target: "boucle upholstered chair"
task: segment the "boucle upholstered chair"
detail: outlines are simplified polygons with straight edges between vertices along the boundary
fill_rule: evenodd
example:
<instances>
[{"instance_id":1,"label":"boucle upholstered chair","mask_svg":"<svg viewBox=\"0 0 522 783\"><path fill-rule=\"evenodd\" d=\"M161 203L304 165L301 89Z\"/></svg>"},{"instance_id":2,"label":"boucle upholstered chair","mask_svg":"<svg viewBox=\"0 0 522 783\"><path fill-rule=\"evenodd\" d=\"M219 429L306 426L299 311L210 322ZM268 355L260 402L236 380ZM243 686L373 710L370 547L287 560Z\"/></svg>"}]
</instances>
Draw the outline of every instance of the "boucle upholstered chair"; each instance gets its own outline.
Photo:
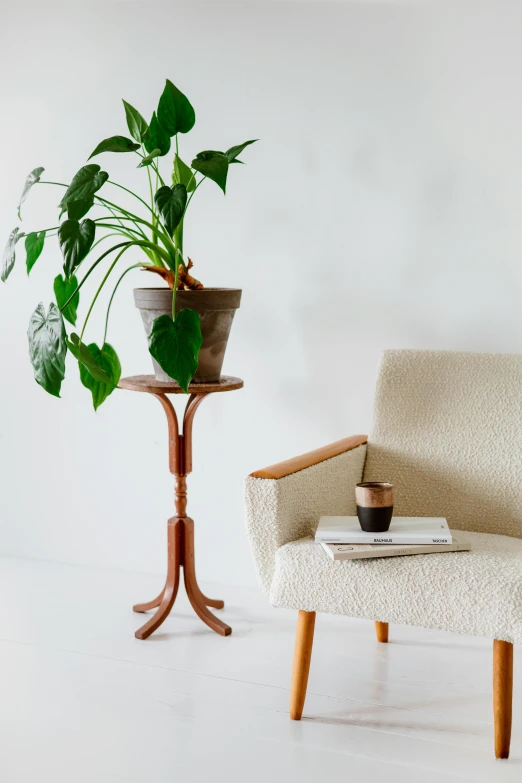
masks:
<instances>
[{"instance_id":1,"label":"boucle upholstered chair","mask_svg":"<svg viewBox=\"0 0 522 783\"><path fill-rule=\"evenodd\" d=\"M428 351L391 351L385 353L376 390L373 433L367 443L367 436L354 436L252 474L246 480L247 527L261 586L274 606L299 610L291 687L290 718L300 720L304 706L313 639L316 612L328 612L375 620L378 641L387 642L389 622L493 638L493 696L496 757L508 758L510 741L513 661L513 643L522 641L522 356ZM448 525L473 547L470 552L333 562L311 538L320 515L355 514L354 485L361 480L388 480L395 484L395 514L405 516L446 516Z\"/></svg>"}]
</instances>

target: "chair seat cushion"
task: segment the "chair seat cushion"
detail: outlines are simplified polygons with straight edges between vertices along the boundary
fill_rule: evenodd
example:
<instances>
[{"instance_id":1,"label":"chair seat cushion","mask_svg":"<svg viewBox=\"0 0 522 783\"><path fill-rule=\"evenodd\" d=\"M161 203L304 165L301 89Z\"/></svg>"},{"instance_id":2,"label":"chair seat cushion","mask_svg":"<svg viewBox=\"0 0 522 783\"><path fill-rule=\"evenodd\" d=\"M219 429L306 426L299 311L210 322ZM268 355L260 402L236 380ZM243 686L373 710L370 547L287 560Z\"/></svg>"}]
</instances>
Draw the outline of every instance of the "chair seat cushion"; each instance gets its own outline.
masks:
<instances>
[{"instance_id":1,"label":"chair seat cushion","mask_svg":"<svg viewBox=\"0 0 522 783\"><path fill-rule=\"evenodd\" d=\"M458 538L472 547L471 551L332 562L321 546L308 537L286 544L277 550L275 575L271 586L270 599L274 606L310 611L343 614L353 617L452 631L461 634L483 636L513 642L522 642L522 539L498 535L458 531Z\"/></svg>"}]
</instances>

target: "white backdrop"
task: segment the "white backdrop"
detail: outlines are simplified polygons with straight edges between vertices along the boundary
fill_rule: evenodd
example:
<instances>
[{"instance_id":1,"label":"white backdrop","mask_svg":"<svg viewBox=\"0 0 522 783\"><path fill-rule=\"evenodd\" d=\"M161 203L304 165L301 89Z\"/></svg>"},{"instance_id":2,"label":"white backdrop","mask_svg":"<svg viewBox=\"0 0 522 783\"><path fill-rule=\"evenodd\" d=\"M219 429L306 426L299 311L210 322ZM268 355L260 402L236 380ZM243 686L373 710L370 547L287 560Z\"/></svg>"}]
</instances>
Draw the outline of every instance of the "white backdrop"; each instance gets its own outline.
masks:
<instances>
[{"instance_id":1,"label":"white backdrop","mask_svg":"<svg viewBox=\"0 0 522 783\"><path fill-rule=\"evenodd\" d=\"M205 284L243 287L243 305L236 317L224 370L245 378L245 390L207 399L196 416L194 473L189 480L189 511L196 520L199 578L234 583L255 583L243 526L242 481L249 471L370 427L372 394L381 350L397 346L517 352L522 348L521 276L522 142L520 4L270 3L110 3L38 7L12 1L0 10L1 135L0 232L5 238L16 223L16 205L27 171L42 164L49 179L69 181L101 138L126 132L122 96L149 117L168 76L188 95L197 110L196 129L182 141L181 155L187 160L201 149L221 149L257 136L262 140L244 153L245 167L233 167L226 199L212 182L197 192L186 230L186 248ZM1 553L161 573L165 564L165 521L172 512L172 485L167 465L166 422L155 399L117 391L96 415L71 362L61 401L50 397L33 382L25 331L35 304L52 300L52 278L60 269L60 250L50 241L27 281L22 242L16 270L0 290L1 388L0 413ZM151 371L139 314L132 302L132 286L144 285L142 272L120 288L109 337L121 355L125 375ZM37 187L25 207L22 231L53 224L60 190ZM127 155L98 158L114 179L145 189L146 179ZM94 318L87 339L101 340L102 307Z\"/></svg>"}]
</instances>

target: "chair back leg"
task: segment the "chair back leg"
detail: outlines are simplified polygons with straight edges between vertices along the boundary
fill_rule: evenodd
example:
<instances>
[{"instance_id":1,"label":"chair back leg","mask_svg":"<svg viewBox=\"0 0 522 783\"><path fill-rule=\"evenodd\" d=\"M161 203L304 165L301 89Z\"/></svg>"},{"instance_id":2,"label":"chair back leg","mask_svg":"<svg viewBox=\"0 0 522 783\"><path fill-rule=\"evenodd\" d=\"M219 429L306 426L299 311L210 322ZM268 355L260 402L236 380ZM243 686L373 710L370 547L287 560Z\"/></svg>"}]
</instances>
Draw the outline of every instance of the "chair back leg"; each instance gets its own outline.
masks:
<instances>
[{"instance_id":1,"label":"chair back leg","mask_svg":"<svg viewBox=\"0 0 522 783\"><path fill-rule=\"evenodd\" d=\"M294 720L301 720L306 694L314 635L316 613L299 610L298 615L294 653L290 699L290 717Z\"/></svg>"},{"instance_id":2,"label":"chair back leg","mask_svg":"<svg viewBox=\"0 0 522 783\"><path fill-rule=\"evenodd\" d=\"M389 628L388 623L383 622L375 621L375 626L376 634L378 642L384 643L388 643L388 632Z\"/></svg>"},{"instance_id":3,"label":"chair back leg","mask_svg":"<svg viewBox=\"0 0 522 783\"><path fill-rule=\"evenodd\" d=\"M509 642L494 640L493 645L493 700L495 747L495 754L497 759L507 759L509 756L512 720L513 656L513 645Z\"/></svg>"}]
</instances>

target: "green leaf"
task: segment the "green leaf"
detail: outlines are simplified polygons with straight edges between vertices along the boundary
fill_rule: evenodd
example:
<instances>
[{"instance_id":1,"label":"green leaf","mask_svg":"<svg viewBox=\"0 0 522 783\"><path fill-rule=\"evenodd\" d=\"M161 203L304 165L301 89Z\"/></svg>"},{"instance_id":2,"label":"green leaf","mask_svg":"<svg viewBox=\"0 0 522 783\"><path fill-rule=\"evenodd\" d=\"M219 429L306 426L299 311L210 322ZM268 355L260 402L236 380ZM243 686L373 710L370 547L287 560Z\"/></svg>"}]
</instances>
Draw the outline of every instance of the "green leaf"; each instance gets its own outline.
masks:
<instances>
[{"instance_id":1,"label":"green leaf","mask_svg":"<svg viewBox=\"0 0 522 783\"><path fill-rule=\"evenodd\" d=\"M69 202L89 202L97 192L107 180L109 176L107 172L100 170L99 164L87 164L78 171L66 191L59 205L63 210L68 209Z\"/></svg>"},{"instance_id":2,"label":"green leaf","mask_svg":"<svg viewBox=\"0 0 522 783\"><path fill-rule=\"evenodd\" d=\"M25 201L32 187L35 183L39 182L41 176L45 169L42 167L37 167L30 172L26 179L21 196L19 201L18 210L18 216L21 221L21 206Z\"/></svg>"},{"instance_id":3,"label":"green leaf","mask_svg":"<svg viewBox=\"0 0 522 783\"><path fill-rule=\"evenodd\" d=\"M152 163L153 159L161 155L161 149L157 148L152 150L150 154L146 156L144 156L140 162L137 167L139 168L147 166Z\"/></svg>"},{"instance_id":4,"label":"green leaf","mask_svg":"<svg viewBox=\"0 0 522 783\"><path fill-rule=\"evenodd\" d=\"M123 100L128 128L131 135L137 142L142 143L146 138L148 127L147 123L140 113L132 106L124 100Z\"/></svg>"},{"instance_id":5,"label":"green leaf","mask_svg":"<svg viewBox=\"0 0 522 783\"><path fill-rule=\"evenodd\" d=\"M179 311L174 322L167 313L160 316L154 320L149 340L149 351L166 373L177 381L182 389L187 392L189 384L197 369L198 363L198 356L202 343L202 339L199 315L195 310L184 309Z\"/></svg>"},{"instance_id":6,"label":"green leaf","mask_svg":"<svg viewBox=\"0 0 522 783\"><path fill-rule=\"evenodd\" d=\"M170 137L168 134L159 122L155 112L154 111L144 143L145 148L148 153L152 153L153 150L160 149L160 153L162 156L167 154L170 149Z\"/></svg>"},{"instance_id":7,"label":"green leaf","mask_svg":"<svg viewBox=\"0 0 522 783\"><path fill-rule=\"evenodd\" d=\"M0 278L5 283L14 266L16 258L15 249L16 244L25 234L18 229L20 228L15 228L10 234L4 250L2 261L2 270Z\"/></svg>"},{"instance_id":8,"label":"green leaf","mask_svg":"<svg viewBox=\"0 0 522 783\"><path fill-rule=\"evenodd\" d=\"M195 123L195 113L193 108L188 99L171 81L167 79L165 87L159 101L157 115L159 121L165 130L171 137L179 133L186 133L191 130Z\"/></svg>"},{"instance_id":9,"label":"green leaf","mask_svg":"<svg viewBox=\"0 0 522 783\"><path fill-rule=\"evenodd\" d=\"M122 136L113 136L102 141L91 154L88 159L90 159L94 156L104 152L114 152L118 153L131 152L138 150L140 148L140 144L134 142L129 138Z\"/></svg>"},{"instance_id":10,"label":"green leaf","mask_svg":"<svg viewBox=\"0 0 522 783\"><path fill-rule=\"evenodd\" d=\"M93 359L101 369L107 373L111 380L109 384L100 381L95 378L83 364L80 364L80 376L82 384L91 391L94 409L97 410L99 407L117 386L121 375L121 367L119 359L115 350L110 344L105 342L101 350L94 342L86 346Z\"/></svg>"},{"instance_id":11,"label":"green leaf","mask_svg":"<svg viewBox=\"0 0 522 783\"><path fill-rule=\"evenodd\" d=\"M180 159L177 153L175 153L174 160L174 166L172 176L172 180L173 184L184 184L188 194L196 189L196 180L195 175L191 168Z\"/></svg>"},{"instance_id":12,"label":"green leaf","mask_svg":"<svg viewBox=\"0 0 522 783\"><path fill-rule=\"evenodd\" d=\"M239 145L232 147L225 153L230 163L235 162L238 155L248 146L259 140L257 139L251 140Z\"/></svg>"},{"instance_id":13,"label":"green leaf","mask_svg":"<svg viewBox=\"0 0 522 783\"><path fill-rule=\"evenodd\" d=\"M172 236L177 227L182 220L187 200L187 191L185 185L179 184L171 186L162 186L156 193L154 198L157 208L162 216L170 236Z\"/></svg>"},{"instance_id":14,"label":"green leaf","mask_svg":"<svg viewBox=\"0 0 522 783\"><path fill-rule=\"evenodd\" d=\"M87 345L80 341L79 337L76 333L72 333L67 343L69 350L80 363L85 366L95 380L108 385L112 385L112 381L111 377L100 364L96 358L91 353Z\"/></svg>"},{"instance_id":15,"label":"green leaf","mask_svg":"<svg viewBox=\"0 0 522 783\"><path fill-rule=\"evenodd\" d=\"M67 214L69 219L78 220L85 216L94 204L94 196L93 196L76 201L70 201L67 205Z\"/></svg>"},{"instance_id":16,"label":"green leaf","mask_svg":"<svg viewBox=\"0 0 522 783\"><path fill-rule=\"evenodd\" d=\"M61 224L58 232L59 242L64 260L64 269L65 275L68 279L80 263L87 255L94 241L96 224L91 220L87 218L80 223L78 220L67 219Z\"/></svg>"},{"instance_id":17,"label":"green leaf","mask_svg":"<svg viewBox=\"0 0 522 783\"><path fill-rule=\"evenodd\" d=\"M218 151L204 151L199 153L192 162L192 167L210 179L216 182L221 189L226 193L226 184L229 162L227 155Z\"/></svg>"},{"instance_id":18,"label":"green leaf","mask_svg":"<svg viewBox=\"0 0 522 783\"><path fill-rule=\"evenodd\" d=\"M34 232L29 233L25 239L26 259L26 266L28 275L43 250L46 231L45 230L38 233Z\"/></svg>"},{"instance_id":19,"label":"green leaf","mask_svg":"<svg viewBox=\"0 0 522 783\"><path fill-rule=\"evenodd\" d=\"M62 315L55 304L51 302L47 315L44 306L41 302L32 314L29 325L28 334L30 359L33 367L35 380L50 394L59 397L61 385L65 374L65 359L67 348L66 333Z\"/></svg>"},{"instance_id":20,"label":"green leaf","mask_svg":"<svg viewBox=\"0 0 522 783\"><path fill-rule=\"evenodd\" d=\"M64 317L74 326L76 325L77 311L80 298L80 292L76 290L78 287L78 280L74 275L69 279L65 279L60 273L54 280L53 287L57 304ZM68 301L72 294L75 294L65 308L64 304Z\"/></svg>"}]
</instances>

